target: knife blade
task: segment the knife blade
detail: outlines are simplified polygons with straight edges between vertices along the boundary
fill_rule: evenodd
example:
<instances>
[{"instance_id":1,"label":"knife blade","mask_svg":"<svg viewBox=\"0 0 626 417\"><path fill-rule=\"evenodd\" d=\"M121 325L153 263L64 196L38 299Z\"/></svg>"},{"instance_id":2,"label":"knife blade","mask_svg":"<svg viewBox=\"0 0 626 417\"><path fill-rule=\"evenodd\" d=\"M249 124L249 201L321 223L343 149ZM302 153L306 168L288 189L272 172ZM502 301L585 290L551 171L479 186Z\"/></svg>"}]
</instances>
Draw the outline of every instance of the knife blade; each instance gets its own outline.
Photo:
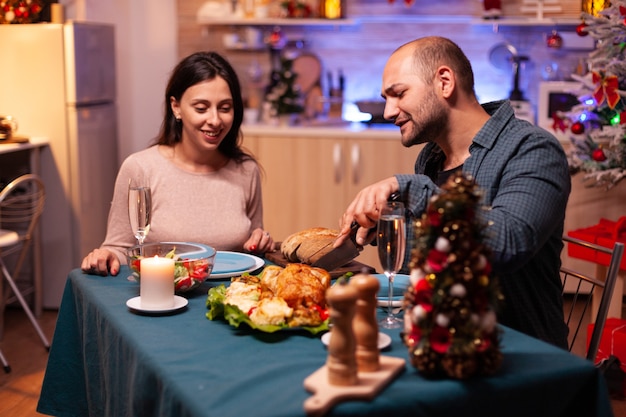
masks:
<instances>
[{"instance_id":1,"label":"knife blade","mask_svg":"<svg viewBox=\"0 0 626 417\"><path fill-rule=\"evenodd\" d=\"M344 241L342 245L332 250L312 264L312 266L321 268L330 271L344 265L352 260L359 255L363 247L356 243L356 233L360 226L354 219L351 224L349 238ZM394 192L388 197L388 201L395 201L399 200L400 196L399 192ZM331 242L316 252L316 254L334 244L334 242ZM375 226L369 230L371 231L375 231L377 227Z\"/></svg>"},{"instance_id":2,"label":"knife blade","mask_svg":"<svg viewBox=\"0 0 626 417\"><path fill-rule=\"evenodd\" d=\"M346 264L359 255L362 248L360 245L356 244L356 233L359 227L358 223L354 221L351 225L350 234L350 238L345 240L339 247L333 249L315 262L314 262L312 266L321 268L330 271ZM329 244L324 247L327 248Z\"/></svg>"}]
</instances>

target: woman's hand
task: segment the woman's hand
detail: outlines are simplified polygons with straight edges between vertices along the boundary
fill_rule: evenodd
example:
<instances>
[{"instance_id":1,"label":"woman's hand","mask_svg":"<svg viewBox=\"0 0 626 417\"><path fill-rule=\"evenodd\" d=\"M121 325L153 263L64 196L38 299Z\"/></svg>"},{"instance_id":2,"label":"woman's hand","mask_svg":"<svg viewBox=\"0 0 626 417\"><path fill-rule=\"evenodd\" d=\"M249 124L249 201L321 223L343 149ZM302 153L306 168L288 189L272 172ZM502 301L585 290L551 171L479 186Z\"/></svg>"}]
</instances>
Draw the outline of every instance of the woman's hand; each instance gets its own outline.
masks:
<instances>
[{"instance_id":1,"label":"woman's hand","mask_svg":"<svg viewBox=\"0 0 626 417\"><path fill-rule=\"evenodd\" d=\"M118 274L120 269L120 263L118 258L112 251L105 249L95 249L86 256L83 260L81 266L82 271L89 274L95 274L103 276L110 274L114 276Z\"/></svg>"},{"instance_id":2,"label":"woman's hand","mask_svg":"<svg viewBox=\"0 0 626 417\"><path fill-rule=\"evenodd\" d=\"M243 247L247 252L262 254L266 252L275 252L275 245L273 240L269 233L260 228L256 228L252 233L249 239L244 243Z\"/></svg>"}]
</instances>

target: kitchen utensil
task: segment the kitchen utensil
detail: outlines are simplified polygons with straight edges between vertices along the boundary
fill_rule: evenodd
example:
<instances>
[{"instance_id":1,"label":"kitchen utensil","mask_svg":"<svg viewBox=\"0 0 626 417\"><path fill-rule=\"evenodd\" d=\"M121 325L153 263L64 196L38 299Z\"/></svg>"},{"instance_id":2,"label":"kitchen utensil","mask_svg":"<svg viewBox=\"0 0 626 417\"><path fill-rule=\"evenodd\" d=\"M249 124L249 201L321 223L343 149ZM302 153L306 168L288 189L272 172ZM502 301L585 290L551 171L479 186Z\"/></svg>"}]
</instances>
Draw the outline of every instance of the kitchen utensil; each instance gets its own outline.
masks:
<instances>
[{"instance_id":1,"label":"kitchen utensil","mask_svg":"<svg viewBox=\"0 0 626 417\"><path fill-rule=\"evenodd\" d=\"M333 249L314 263L313 266L321 268L329 271L337 268L349 262L357 256L363 248L356 243L356 233L359 227L358 223L354 222L351 225L350 238L345 240L339 247ZM323 247L320 251L335 243L332 242Z\"/></svg>"},{"instance_id":2,"label":"kitchen utensil","mask_svg":"<svg viewBox=\"0 0 626 417\"><path fill-rule=\"evenodd\" d=\"M307 117L311 119L323 113L323 107L320 98L322 96L321 85L322 64L318 56L309 52L305 52L294 58L292 66L293 72L297 74L295 84L299 89L305 100L305 112Z\"/></svg>"},{"instance_id":3,"label":"kitchen utensil","mask_svg":"<svg viewBox=\"0 0 626 417\"><path fill-rule=\"evenodd\" d=\"M522 63L529 61L529 57L520 55L515 47L511 44L507 42L496 44L489 52L489 60L492 65L498 69L507 71L511 70L513 74L513 87L509 96L509 100L521 101L525 100L523 91L521 90L519 85L520 71Z\"/></svg>"},{"instance_id":4,"label":"kitchen utensil","mask_svg":"<svg viewBox=\"0 0 626 417\"><path fill-rule=\"evenodd\" d=\"M381 100L371 99L373 100L360 100L355 102L360 112L365 113L371 114L372 118L369 122L380 123L390 123L390 121L384 119L385 101Z\"/></svg>"}]
</instances>

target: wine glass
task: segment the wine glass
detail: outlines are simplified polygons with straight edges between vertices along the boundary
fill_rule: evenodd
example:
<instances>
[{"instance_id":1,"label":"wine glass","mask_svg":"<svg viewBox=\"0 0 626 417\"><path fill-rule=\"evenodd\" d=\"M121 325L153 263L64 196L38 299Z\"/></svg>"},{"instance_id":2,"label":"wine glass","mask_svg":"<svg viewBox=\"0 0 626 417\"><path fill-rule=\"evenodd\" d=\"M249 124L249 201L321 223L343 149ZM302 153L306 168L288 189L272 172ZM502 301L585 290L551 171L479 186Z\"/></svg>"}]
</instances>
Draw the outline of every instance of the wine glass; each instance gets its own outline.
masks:
<instances>
[{"instance_id":1,"label":"wine glass","mask_svg":"<svg viewBox=\"0 0 626 417\"><path fill-rule=\"evenodd\" d=\"M385 275L388 279L388 297L387 316L378 323L381 327L389 329L401 327L402 321L394 315L392 308L393 294L393 283L395 275L400 269L404 260L406 235L405 226L405 212L403 203L396 201L389 201L381 211L377 231L377 243L379 259Z\"/></svg>"},{"instance_id":2,"label":"wine glass","mask_svg":"<svg viewBox=\"0 0 626 417\"><path fill-rule=\"evenodd\" d=\"M130 225L134 235L137 240L140 247L140 255L142 252L141 247L150 230L151 216L151 192L149 184L146 180L139 178L132 178L129 180L128 199L128 204Z\"/></svg>"}]
</instances>

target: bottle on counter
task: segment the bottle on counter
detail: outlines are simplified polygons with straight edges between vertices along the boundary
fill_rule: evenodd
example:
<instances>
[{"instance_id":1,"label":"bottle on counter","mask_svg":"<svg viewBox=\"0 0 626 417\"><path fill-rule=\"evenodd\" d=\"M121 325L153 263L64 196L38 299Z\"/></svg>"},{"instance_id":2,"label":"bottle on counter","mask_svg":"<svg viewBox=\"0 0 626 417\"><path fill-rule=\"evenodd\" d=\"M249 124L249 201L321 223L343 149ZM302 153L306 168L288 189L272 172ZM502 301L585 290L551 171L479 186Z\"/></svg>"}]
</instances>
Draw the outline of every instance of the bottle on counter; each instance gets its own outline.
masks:
<instances>
[{"instance_id":1,"label":"bottle on counter","mask_svg":"<svg viewBox=\"0 0 626 417\"><path fill-rule=\"evenodd\" d=\"M258 19L260 19L267 18L269 15L269 11L270 1L268 0L254 0L255 9L254 12L254 17Z\"/></svg>"}]
</instances>

